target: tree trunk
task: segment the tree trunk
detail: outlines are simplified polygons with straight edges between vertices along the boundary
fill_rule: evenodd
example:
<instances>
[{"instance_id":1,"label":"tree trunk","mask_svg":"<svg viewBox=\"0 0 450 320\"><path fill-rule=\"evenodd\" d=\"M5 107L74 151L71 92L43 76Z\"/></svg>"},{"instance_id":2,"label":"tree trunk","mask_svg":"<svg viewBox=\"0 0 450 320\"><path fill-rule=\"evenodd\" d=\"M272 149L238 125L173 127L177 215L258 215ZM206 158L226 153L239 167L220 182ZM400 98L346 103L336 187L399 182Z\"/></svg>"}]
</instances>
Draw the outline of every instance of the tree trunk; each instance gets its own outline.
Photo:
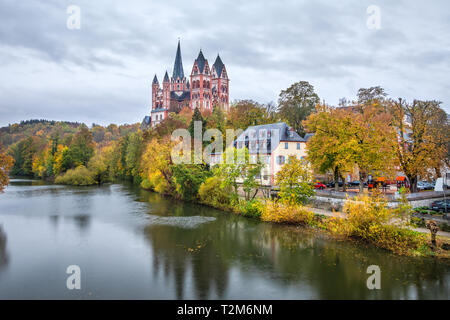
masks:
<instances>
[{"instance_id":1,"label":"tree trunk","mask_svg":"<svg viewBox=\"0 0 450 320\"><path fill-rule=\"evenodd\" d=\"M347 190L346 185L345 181L346 183L344 176L340 175L340 177L343 182L343 192L346 192Z\"/></svg>"},{"instance_id":2,"label":"tree trunk","mask_svg":"<svg viewBox=\"0 0 450 320\"><path fill-rule=\"evenodd\" d=\"M334 171L334 175L335 191L339 191L339 182L338 184L339 176L339 171L338 167L335 167Z\"/></svg>"},{"instance_id":3,"label":"tree trunk","mask_svg":"<svg viewBox=\"0 0 450 320\"><path fill-rule=\"evenodd\" d=\"M430 230L431 238L431 242L433 247L436 247L436 235L439 230L439 228L436 222L432 220L430 221L428 221L426 227Z\"/></svg>"},{"instance_id":4,"label":"tree trunk","mask_svg":"<svg viewBox=\"0 0 450 320\"><path fill-rule=\"evenodd\" d=\"M436 177L436 179L441 177L441 172L440 167L437 166L435 169Z\"/></svg>"},{"instance_id":5,"label":"tree trunk","mask_svg":"<svg viewBox=\"0 0 450 320\"><path fill-rule=\"evenodd\" d=\"M360 183L359 186L359 190L360 194L362 194L364 190L364 175L360 170L359 175L359 179Z\"/></svg>"},{"instance_id":6,"label":"tree trunk","mask_svg":"<svg viewBox=\"0 0 450 320\"><path fill-rule=\"evenodd\" d=\"M411 193L416 193L418 191L417 188L417 179L418 181L417 175L413 176L408 176L408 177L410 188Z\"/></svg>"}]
</instances>

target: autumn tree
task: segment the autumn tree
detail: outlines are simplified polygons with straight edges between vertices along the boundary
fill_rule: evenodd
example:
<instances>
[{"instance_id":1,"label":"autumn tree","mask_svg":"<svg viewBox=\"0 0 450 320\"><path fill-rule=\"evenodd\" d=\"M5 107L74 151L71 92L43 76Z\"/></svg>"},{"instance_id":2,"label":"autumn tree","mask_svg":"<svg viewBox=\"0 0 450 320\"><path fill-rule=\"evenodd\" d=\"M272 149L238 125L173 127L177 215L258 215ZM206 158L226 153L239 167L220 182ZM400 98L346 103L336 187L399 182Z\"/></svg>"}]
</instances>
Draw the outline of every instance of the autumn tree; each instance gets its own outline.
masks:
<instances>
[{"instance_id":1,"label":"autumn tree","mask_svg":"<svg viewBox=\"0 0 450 320\"><path fill-rule=\"evenodd\" d=\"M280 190L279 195L282 202L289 204L302 204L310 197L314 194L314 190L312 182L312 175L306 161L301 159L297 159L294 155L288 158L288 162L283 165L281 169L276 175L276 183Z\"/></svg>"},{"instance_id":2,"label":"autumn tree","mask_svg":"<svg viewBox=\"0 0 450 320\"><path fill-rule=\"evenodd\" d=\"M448 156L448 146L449 142L448 125L448 121L443 114L443 111L440 106L441 103L436 101L424 101L414 100L412 104L408 103L400 98L398 101L392 101L390 106L393 117L393 124L398 131L398 142L396 145L397 156L402 170L408 178L410 186L412 192L417 192L417 184L419 177L426 178L433 169L440 167L442 163Z\"/></svg>"},{"instance_id":3,"label":"autumn tree","mask_svg":"<svg viewBox=\"0 0 450 320\"><path fill-rule=\"evenodd\" d=\"M321 173L332 172L334 176L335 190L338 191L338 182L340 177L346 172L351 171L354 165L353 152L353 140L348 129L353 125L353 115L350 110L342 108L335 108L325 105L318 105L315 112L310 115L304 123L307 130L314 133L308 142L308 150L307 159L311 164L314 170Z\"/></svg>"},{"instance_id":4,"label":"autumn tree","mask_svg":"<svg viewBox=\"0 0 450 320\"><path fill-rule=\"evenodd\" d=\"M9 177L8 176L9 172L13 165L14 160L11 156L7 154L5 149L1 143L0 144L0 192L3 192L5 186L8 185L9 181Z\"/></svg>"},{"instance_id":5,"label":"autumn tree","mask_svg":"<svg viewBox=\"0 0 450 320\"><path fill-rule=\"evenodd\" d=\"M290 87L280 92L278 106L280 117L284 120L298 133L302 136L306 133L305 132L302 122L304 120L315 110L315 106L320 102L318 95L314 92L314 88L308 81L301 81L291 85Z\"/></svg>"},{"instance_id":6,"label":"autumn tree","mask_svg":"<svg viewBox=\"0 0 450 320\"><path fill-rule=\"evenodd\" d=\"M172 169L174 164L171 157L172 149L176 142L171 141L169 136L162 139L154 138L146 145L141 162L143 185L145 187L151 188L160 193L174 195L176 194L176 185L174 182Z\"/></svg>"},{"instance_id":7,"label":"autumn tree","mask_svg":"<svg viewBox=\"0 0 450 320\"><path fill-rule=\"evenodd\" d=\"M353 113L353 125L347 129L351 136L353 159L358 168L360 179L360 192L363 192L363 184L367 179L369 175L380 174L392 176L396 164L395 147L396 133L394 129L391 125L392 121L392 115L384 111L384 107L377 102L368 105L359 113Z\"/></svg>"},{"instance_id":8,"label":"autumn tree","mask_svg":"<svg viewBox=\"0 0 450 320\"><path fill-rule=\"evenodd\" d=\"M308 143L308 158L314 168L323 173L329 170L333 171L335 178L336 185L338 177L342 176L342 172L349 171L356 166L360 176L360 192L363 188L363 182L367 180L368 174L383 173L389 173L395 166L395 132L391 126L391 117L377 104L371 104L362 109L354 108L335 108L324 106L318 106L317 113L310 115L305 124L310 131L315 133Z\"/></svg>"},{"instance_id":9,"label":"autumn tree","mask_svg":"<svg viewBox=\"0 0 450 320\"><path fill-rule=\"evenodd\" d=\"M268 115L266 111L264 106L258 103L251 100L241 100L232 104L229 111L227 119L227 127L235 130L240 129L245 130L248 126L260 125L264 124L271 123L271 119Z\"/></svg>"}]
</instances>

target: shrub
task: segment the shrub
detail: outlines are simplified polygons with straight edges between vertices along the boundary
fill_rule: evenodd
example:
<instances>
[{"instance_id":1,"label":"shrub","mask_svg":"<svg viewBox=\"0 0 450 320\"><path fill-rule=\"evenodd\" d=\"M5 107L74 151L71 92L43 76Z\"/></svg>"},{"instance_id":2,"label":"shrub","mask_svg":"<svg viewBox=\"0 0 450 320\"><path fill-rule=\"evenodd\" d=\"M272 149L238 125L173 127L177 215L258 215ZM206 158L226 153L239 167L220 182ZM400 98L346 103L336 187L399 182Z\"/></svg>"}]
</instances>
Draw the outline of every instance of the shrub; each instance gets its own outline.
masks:
<instances>
[{"instance_id":1,"label":"shrub","mask_svg":"<svg viewBox=\"0 0 450 320\"><path fill-rule=\"evenodd\" d=\"M308 210L304 207L299 205L287 205L276 202L269 201L263 208L261 218L263 221L272 222L293 224L308 225L312 224L314 219L314 214Z\"/></svg>"},{"instance_id":2,"label":"shrub","mask_svg":"<svg viewBox=\"0 0 450 320\"><path fill-rule=\"evenodd\" d=\"M144 178L141 183L141 187L148 190L152 190L156 192L161 194L165 194L167 193L169 189L167 181L164 178L160 172L156 171L151 174L149 174L148 178Z\"/></svg>"},{"instance_id":3,"label":"shrub","mask_svg":"<svg viewBox=\"0 0 450 320\"><path fill-rule=\"evenodd\" d=\"M343 219L333 218L328 221L327 229L333 233L364 240L376 246L401 254L407 254L414 250L417 254L419 248L426 244L426 237L422 234L404 227L404 225L395 225L393 218L398 218L398 210L394 209L389 209L381 198L364 195L357 198L353 201L347 201L344 206L344 209L347 213L347 218Z\"/></svg>"},{"instance_id":4,"label":"shrub","mask_svg":"<svg viewBox=\"0 0 450 320\"><path fill-rule=\"evenodd\" d=\"M450 232L450 225L446 223L443 223L439 225L440 230L446 232Z\"/></svg>"},{"instance_id":5,"label":"shrub","mask_svg":"<svg viewBox=\"0 0 450 320\"><path fill-rule=\"evenodd\" d=\"M425 228L426 226L425 220L423 218L419 218L413 217L415 218L411 218L411 224L416 227Z\"/></svg>"},{"instance_id":6,"label":"shrub","mask_svg":"<svg viewBox=\"0 0 450 320\"><path fill-rule=\"evenodd\" d=\"M247 217L258 218L261 216L263 209L263 204L259 201L255 199L248 201L243 201L239 203L238 208L239 211L242 215Z\"/></svg>"},{"instance_id":7,"label":"shrub","mask_svg":"<svg viewBox=\"0 0 450 320\"><path fill-rule=\"evenodd\" d=\"M150 181L150 180L146 178L142 180L140 184L141 188L146 189L144 190L149 190L153 188L153 186Z\"/></svg>"},{"instance_id":8,"label":"shrub","mask_svg":"<svg viewBox=\"0 0 450 320\"><path fill-rule=\"evenodd\" d=\"M207 205L212 206L217 208L228 209L230 208L231 200L231 187L225 186L220 178L216 176L207 178L200 186L198 193L201 202Z\"/></svg>"},{"instance_id":9,"label":"shrub","mask_svg":"<svg viewBox=\"0 0 450 320\"><path fill-rule=\"evenodd\" d=\"M96 182L93 177L93 174L85 167L82 165L74 169L70 169L64 174L59 176L55 179L55 183L59 184L63 184L81 186L93 185L97 183Z\"/></svg>"}]
</instances>

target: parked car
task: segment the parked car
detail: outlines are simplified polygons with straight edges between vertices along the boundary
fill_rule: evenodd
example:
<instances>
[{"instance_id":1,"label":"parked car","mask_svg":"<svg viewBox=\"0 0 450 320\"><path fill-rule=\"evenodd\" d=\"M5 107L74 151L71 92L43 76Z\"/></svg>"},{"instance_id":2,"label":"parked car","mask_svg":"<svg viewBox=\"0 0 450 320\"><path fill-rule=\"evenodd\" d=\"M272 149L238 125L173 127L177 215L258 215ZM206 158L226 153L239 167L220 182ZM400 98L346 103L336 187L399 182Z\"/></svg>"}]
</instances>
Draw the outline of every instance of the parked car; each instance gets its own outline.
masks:
<instances>
[{"instance_id":1,"label":"parked car","mask_svg":"<svg viewBox=\"0 0 450 320\"><path fill-rule=\"evenodd\" d=\"M330 188L334 188L335 187L335 183L333 182L329 182L331 183L326 184L326 187ZM341 181L338 182L339 187L342 187L343 186L343 182Z\"/></svg>"},{"instance_id":2,"label":"parked car","mask_svg":"<svg viewBox=\"0 0 450 320\"><path fill-rule=\"evenodd\" d=\"M359 180L354 180L356 181L353 181L347 184L350 186L355 187L359 187L361 183ZM364 182L363 185L365 187L369 186L368 185L367 182Z\"/></svg>"},{"instance_id":3,"label":"parked car","mask_svg":"<svg viewBox=\"0 0 450 320\"><path fill-rule=\"evenodd\" d=\"M321 190L326 189L327 186L325 184L318 182L314 185L315 190L316 189L320 189Z\"/></svg>"},{"instance_id":4,"label":"parked car","mask_svg":"<svg viewBox=\"0 0 450 320\"><path fill-rule=\"evenodd\" d=\"M417 184L417 188L419 191L428 190L432 190L434 189L434 185L431 183L424 181L419 181Z\"/></svg>"},{"instance_id":5,"label":"parked car","mask_svg":"<svg viewBox=\"0 0 450 320\"><path fill-rule=\"evenodd\" d=\"M446 213L450 212L450 199L445 199L447 200L442 200L433 202L430 207L432 210L440 212Z\"/></svg>"}]
</instances>

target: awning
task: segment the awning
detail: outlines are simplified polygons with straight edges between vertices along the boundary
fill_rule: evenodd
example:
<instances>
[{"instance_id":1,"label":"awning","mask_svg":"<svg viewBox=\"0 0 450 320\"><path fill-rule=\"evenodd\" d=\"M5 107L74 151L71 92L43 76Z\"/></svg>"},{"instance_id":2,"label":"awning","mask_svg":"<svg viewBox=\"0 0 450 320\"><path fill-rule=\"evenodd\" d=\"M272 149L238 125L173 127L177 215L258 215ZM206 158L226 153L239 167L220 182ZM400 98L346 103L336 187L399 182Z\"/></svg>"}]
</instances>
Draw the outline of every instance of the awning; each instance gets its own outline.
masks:
<instances>
[{"instance_id":1,"label":"awning","mask_svg":"<svg viewBox=\"0 0 450 320\"><path fill-rule=\"evenodd\" d=\"M403 176L399 176L395 179L398 181L405 181L406 179L407 178Z\"/></svg>"},{"instance_id":2,"label":"awning","mask_svg":"<svg viewBox=\"0 0 450 320\"><path fill-rule=\"evenodd\" d=\"M378 182L382 182L386 181L386 178L384 177L378 177L376 181Z\"/></svg>"}]
</instances>

